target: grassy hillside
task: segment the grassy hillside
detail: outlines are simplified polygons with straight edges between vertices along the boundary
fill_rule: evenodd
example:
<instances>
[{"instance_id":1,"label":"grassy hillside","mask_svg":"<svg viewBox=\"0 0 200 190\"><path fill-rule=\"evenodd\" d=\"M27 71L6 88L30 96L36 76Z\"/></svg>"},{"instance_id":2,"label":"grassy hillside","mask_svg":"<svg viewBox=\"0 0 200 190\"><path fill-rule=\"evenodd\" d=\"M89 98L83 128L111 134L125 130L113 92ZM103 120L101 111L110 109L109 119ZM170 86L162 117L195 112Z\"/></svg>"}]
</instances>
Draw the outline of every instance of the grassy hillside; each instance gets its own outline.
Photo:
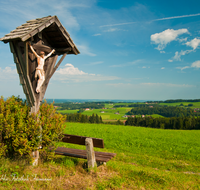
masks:
<instances>
[{"instance_id":1,"label":"grassy hillside","mask_svg":"<svg viewBox=\"0 0 200 190\"><path fill-rule=\"evenodd\" d=\"M127 153L140 154L144 154L148 153L149 156L154 156L167 159L174 159L174 157L178 159L191 160L196 160L200 161L200 143L198 139L200 138L200 131L166 130L148 128L125 126L120 126L94 124L68 123L64 132L68 134L73 134L92 137L99 138L103 138L105 146L109 151L114 152L122 153L126 152ZM69 146L77 146L75 145L66 145Z\"/></svg>"},{"instance_id":2,"label":"grassy hillside","mask_svg":"<svg viewBox=\"0 0 200 190\"><path fill-rule=\"evenodd\" d=\"M85 169L86 160L61 156L56 156L49 162L45 162L36 167L29 166L23 161L16 160L0 159L0 176L1 181L0 185L0 189L100 189L188 189L200 189L200 181L200 131L163 130L138 127L92 124L66 123L66 127L65 132L69 134L73 134L99 138L104 138L105 149L94 149L99 151L112 152L117 153L117 156L108 162L106 166L103 165L90 172ZM82 149L86 148L83 146L75 145L63 143L59 143L59 146L63 146Z\"/></svg>"}]
</instances>

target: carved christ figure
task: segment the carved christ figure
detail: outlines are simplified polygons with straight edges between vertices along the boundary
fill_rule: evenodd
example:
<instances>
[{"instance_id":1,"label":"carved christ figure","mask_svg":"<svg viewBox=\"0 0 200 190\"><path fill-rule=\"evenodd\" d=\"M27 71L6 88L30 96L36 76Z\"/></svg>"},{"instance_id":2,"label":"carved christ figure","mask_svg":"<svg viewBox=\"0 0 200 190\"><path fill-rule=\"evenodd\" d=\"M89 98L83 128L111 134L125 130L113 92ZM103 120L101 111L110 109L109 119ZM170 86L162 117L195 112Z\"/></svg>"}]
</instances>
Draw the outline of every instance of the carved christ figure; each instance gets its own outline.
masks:
<instances>
[{"instance_id":1,"label":"carved christ figure","mask_svg":"<svg viewBox=\"0 0 200 190\"><path fill-rule=\"evenodd\" d=\"M42 85L45 79L44 66L45 60L52 55L55 51L54 48L46 57L45 54L42 50L39 55L37 54L29 42L27 43L29 44L31 51L32 49L33 54L37 57L37 61L38 65L36 69L35 76L36 79L38 75L39 79L37 83L37 85L36 92L38 93L40 92L40 88Z\"/></svg>"}]
</instances>

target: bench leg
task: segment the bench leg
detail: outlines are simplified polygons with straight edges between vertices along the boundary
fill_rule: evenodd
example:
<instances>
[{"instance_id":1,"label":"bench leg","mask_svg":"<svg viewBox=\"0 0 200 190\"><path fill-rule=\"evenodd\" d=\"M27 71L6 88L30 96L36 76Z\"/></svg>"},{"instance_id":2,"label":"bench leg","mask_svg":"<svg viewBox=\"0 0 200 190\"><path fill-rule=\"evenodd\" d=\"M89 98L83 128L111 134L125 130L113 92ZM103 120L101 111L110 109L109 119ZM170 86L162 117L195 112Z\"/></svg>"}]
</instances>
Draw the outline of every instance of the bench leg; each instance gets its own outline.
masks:
<instances>
[{"instance_id":1,"label":"bench leg","mask_svg":"<svg viewBox=\"0 0 200 190\"><path fill-rule=\"evenodd\" d=\"M106 162L97 161L97 166L104 165L106 165Z\"/></svg>"},{"instance_id":2,"label":"bench leg","mask_svg":"<svg viewBox=\"0 0 200 190\"><path fill-rule=\"evenodd\" d=\"M93 140L90 138L86 138L85 141L86 146L87 158L88 164L88 168L94 168L96 166L96 162L95 155L93 147Z\"/></svg>"},{"instance_id":3,"label":"bench leg","mask_svg":"<svg viewBox=\"0 0 200 190\"><path fill-rule=\"evenodd\" d=\"M32 152L33 161L32 165L35 166L39 165L38 164L39 155L39 151L37 150L36 150Z\"/></svg>"}]
</instances>

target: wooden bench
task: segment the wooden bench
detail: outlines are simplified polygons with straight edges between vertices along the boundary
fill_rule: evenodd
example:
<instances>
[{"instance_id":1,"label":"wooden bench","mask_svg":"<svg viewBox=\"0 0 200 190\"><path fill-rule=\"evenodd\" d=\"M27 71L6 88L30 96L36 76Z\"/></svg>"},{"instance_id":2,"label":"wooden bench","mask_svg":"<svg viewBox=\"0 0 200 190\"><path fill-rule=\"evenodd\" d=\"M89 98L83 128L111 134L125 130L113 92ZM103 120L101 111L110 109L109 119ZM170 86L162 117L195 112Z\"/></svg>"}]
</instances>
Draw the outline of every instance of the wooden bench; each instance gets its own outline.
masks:
<instances>
[{"instance_id":1,"label":"wooden bench","mask_svg":"<svg viewBox=\"0 0 200 190\"><path fill-rule=\"evenodd\" d=\"M64 134L64 138L63 136L62 142L76 144L80 145L84 145L86 146L86 150L73 149L71 148L59 147L55 150L55 154L68 156L80 158L87 159L88 163L88 168L93 167L96 165L96 161L99 165L99 163L105 163L107 162L116 155L115 153L111 153L101 152L94 151L93 147L104 148L104 144L103 139L80 136L74 135Z\"/></svg>"}]
</instances>

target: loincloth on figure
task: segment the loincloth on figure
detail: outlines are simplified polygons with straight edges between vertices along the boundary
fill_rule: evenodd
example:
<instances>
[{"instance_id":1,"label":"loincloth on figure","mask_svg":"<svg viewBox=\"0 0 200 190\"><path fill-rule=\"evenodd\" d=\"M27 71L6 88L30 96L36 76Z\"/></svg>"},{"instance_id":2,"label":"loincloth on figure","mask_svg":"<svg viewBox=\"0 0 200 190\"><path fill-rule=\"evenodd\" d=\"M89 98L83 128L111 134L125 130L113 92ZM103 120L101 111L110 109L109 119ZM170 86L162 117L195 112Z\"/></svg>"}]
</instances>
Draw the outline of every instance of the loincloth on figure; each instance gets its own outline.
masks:
<instances>
[{"instance_id":1,"label":"loincloth on figure","mask_svg":"<svg viewBox=\"0 0 200 190\"><path fill-rule=\"evenodd\" d=\"M45 75L45 71L42 69L40 69L36 68L35 77L36 79L38 75L39 77L39 79L43 79L44 81Z\"/></svg>"}]
</instances>

